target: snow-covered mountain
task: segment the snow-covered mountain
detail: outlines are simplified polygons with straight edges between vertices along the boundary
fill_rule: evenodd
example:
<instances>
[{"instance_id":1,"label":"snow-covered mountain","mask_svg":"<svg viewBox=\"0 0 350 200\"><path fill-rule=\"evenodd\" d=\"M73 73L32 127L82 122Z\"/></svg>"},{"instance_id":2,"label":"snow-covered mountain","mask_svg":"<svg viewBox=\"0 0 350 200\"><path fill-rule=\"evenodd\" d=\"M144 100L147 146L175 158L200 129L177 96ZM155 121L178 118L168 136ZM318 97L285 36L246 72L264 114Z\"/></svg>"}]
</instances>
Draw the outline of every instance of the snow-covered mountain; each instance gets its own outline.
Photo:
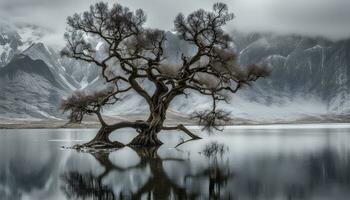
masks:
<instances>
[{"instance_id":1,"label":"snow-covered mountain","mask_svg":"<svg viewBox=\"0 0 350 200\"><path fill-rule=\"evenodd\" d=\"M9 62L15 54L19 52L19 47L23 45L20 35L9 25L8 24L4 24L0 22L0 67L2 67L7 64L9 63Z\"/></svg>"},{"instance_id":2,"label":"snow-covered mountain","mask_svg":"<svg viewBox=\"0 0 350 200\"><path fill-rule=\"evenodd\" d=\"M271 67L272 73L270 77L259 81L252 87L247 87L232 97L232 104L222 105L224 109L231 111L235 117L264 120L264 119L293 118L334 114L350 114L350 40L346 40L334 42L321 38L311 38L293 35L282 36L270 34L244 34L235 31L233 35L235 51L238 55L238 62L243 65L257 63ZM92 64L60 57L58 52L42 43L23 41L21 34L29 38L28 34L8 27L4 28L0 28L0 50L2 49L0 68L0 116L45 118L50 117L63 117L57 109L60 100L71 94L74 90L81 89L93 90L97 88L103 87L103 80L99 75L100 69ZM104 111L109 114L132 113L143 113L148 111L142 98L131 93L123 96L120 104ZM177 97L171 106L172 110L182 113L190 113L196 110L205 108L211 104L210 100L197 94L193 93L186 99ZM168 31L165 52L169 62L176 62L181 56L181 51L190 54L195 50ZM97 41L93 41L93 45L103 53L103 44ZM145 88L152 88L145 82Z\"/></svg>"},{"instance_id":3,"label":"snow-covered mountain","mask_svg":"<svg viewBox=\"0 0 350 200\"><path fill-rule=\"evenodd\" d=\"M9 63L15 55L20 53L26 49L33 44L39 42L44 35L49 33L49 31L43 28L34 25L22 24L18 24L14 25L0 19L0 67L2 67Z\"/></svg>"}]
</instances>

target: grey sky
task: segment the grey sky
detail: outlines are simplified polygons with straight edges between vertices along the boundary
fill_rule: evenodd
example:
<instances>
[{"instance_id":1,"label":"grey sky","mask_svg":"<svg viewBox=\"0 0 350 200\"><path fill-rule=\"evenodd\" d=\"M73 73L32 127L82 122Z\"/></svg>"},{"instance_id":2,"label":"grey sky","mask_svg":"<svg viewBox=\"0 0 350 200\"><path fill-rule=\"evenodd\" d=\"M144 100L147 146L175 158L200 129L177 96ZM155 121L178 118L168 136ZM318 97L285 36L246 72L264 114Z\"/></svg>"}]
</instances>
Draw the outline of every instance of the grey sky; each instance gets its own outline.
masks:
<instances>
[{"instance_id":1,"label":"grey sky","mask_svg":"<svg viewBox=\"0 0 350 200\"><path fill-rule=\"evenodd\" d=\"M285 34L292 33L315 36L322 36L334 39L339 39L350 38L350 0L221 0L221 2L227 3L231 11L235 13L236 18L226 29L235 28L242 31L254 31L273 32ZM51 43L62 43L62 36L66 26L65 21L66 17L76 12L81 12L87 9L91 3L99 1L97 0L0 0L0 17L12 23L26 23L35 24L52 30L52 34L46 38ZM188 13L199 8L209 9L216 0L121 0L117 1L113 0L106 0L111 4L117 2L130 7L132 9L141 8L146 11L148 18L147 26L171 30L174 17L178 12Z\"/></svg>"}]
</instances>

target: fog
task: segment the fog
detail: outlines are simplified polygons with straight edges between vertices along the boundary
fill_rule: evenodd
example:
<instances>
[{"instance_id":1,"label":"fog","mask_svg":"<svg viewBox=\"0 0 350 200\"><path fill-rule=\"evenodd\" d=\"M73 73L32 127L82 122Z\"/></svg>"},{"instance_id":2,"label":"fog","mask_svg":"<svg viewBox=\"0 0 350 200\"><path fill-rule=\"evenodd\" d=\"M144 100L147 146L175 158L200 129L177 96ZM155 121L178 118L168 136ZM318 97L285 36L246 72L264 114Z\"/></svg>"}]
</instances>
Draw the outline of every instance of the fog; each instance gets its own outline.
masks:
<instances>
[{"instance_id":1,"label":"fog","mask_svg":"<svg viewBox=\"0 0 350 200\"><path fill-rule=\"evenodd\" d=\"M271 32L283 34L298 34L312 36L320 36L335 40L344 39L350 37L350 1L346 0L286 0L282 1L278 0L223 0L222 2L227 3L231 11L235 13L236 19L225 28L228 29L237 29L244 32ZM45 28L49 33L43 39L45 43L63 45L63 35L66 25L66 17L75 13L84 11L93 3L98 0L77 0L73 1L67 0L54 1L42 0L2 0L0 3L0 18L5 21L18 25L32 24ZM119 0L117 2L132 9L141 8L146 11L148 19L146 26L151 27L159 28L171 31L173 27L172 23L174 18L179 12L188 13L199 8L210 9L215 0L193 0L189 1L183 0L174 1L168 0ZM117 1L112 0L108 0L110 5Z\"/></svg>"}]
</instances>

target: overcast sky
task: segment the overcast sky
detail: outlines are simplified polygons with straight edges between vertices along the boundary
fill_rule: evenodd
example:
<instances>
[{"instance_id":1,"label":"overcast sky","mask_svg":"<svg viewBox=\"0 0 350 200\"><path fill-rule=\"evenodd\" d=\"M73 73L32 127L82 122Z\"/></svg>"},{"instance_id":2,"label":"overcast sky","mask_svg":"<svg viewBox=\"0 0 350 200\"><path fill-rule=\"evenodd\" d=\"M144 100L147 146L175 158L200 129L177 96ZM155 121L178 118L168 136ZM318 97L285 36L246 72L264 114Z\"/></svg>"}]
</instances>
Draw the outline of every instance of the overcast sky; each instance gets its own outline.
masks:
<instances>
[{"instance_id":1,"label":"overcast sky","mask_svg":"<svg viewBox=\"0 0 350 200\"><path fill-rule=\"evenodd\" d=\"M293 33L314 36L322 36L334 39L339 39L350 38L350 0L220 0L229 5L229 9L235 14L236 18L226 29L234 28L243 31L249 32L254 31L273 32L285 34ZM63 34L66 26L66 17L75 13L85 11L91 3L97 2L99 0L0 0L0 17L12 23L26 23L38 25L47 28L53 32L46 39L48 43L62 43ZM128 6L132 9L141 8L146 11L148 19L147 26L168 30L172 30L173 20L177 13L182 12L186 14L199 8L209 9L216 0L121 0L117 1L113 0L105 0L112 4L117 2L123 5Z\"/></svg>"}]
</instances>

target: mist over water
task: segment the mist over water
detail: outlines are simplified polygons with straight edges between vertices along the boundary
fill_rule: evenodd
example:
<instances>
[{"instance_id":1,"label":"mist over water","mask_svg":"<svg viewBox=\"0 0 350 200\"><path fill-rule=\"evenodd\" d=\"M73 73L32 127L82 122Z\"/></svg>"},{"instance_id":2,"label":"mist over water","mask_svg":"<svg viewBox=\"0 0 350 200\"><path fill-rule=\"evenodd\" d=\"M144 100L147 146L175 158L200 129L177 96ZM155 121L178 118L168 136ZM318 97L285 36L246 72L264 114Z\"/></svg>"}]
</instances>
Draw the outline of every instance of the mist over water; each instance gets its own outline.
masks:
<instances>
[{"instance_id":1,"label":"mist over water","mask_svg":"<svg viewBox=\"0 0 350 200\"><path fill-rule=\"evenodd\" d=\"M299 126L276 127L270 126L251 129L247 127L228 129L222 133L216 133L209 136L205 134L204 139L185 143L176 148L173 147L187 138L177 132L161 132L160 139L166 143L159 148L143 149L134 149L127 147L109 153L101 152L80 153L73 150L62 149L61 146L69 146L89 140L94 136L96 129L86 129L76 130L72 129L58 130L53 129L29 130L0 130L0 199L130 199L134 198L151 199L302 199L348 199L350 183L350 131L349 127L333 125L329 128L325 126L315 127L307 126L295 128ZM114 134L112 138L127 143L135 134L130 130L125 130Z\"/></svg>"}]
</instances>

